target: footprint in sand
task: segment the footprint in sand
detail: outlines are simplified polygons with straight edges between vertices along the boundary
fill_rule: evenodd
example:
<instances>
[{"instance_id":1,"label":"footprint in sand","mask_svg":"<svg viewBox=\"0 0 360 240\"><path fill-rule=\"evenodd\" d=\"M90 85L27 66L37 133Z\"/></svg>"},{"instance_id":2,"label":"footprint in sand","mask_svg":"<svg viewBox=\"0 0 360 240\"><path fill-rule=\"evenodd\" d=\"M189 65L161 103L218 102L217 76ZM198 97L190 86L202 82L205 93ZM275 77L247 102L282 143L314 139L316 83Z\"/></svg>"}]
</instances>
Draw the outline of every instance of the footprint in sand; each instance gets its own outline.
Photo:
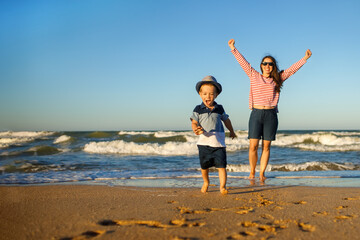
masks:
<instances>
[{"instance_id":1,"label":"footprint in sand","mask_svg":"<svg viewBox=\"0 0 360 240\"><path fill-rule=\"evenodd\" d=\"M78 236L72 237L60 238L60 240L82 240L91 238L99 236L105 233L107 233L107 232L102 230L98 230L96 231L87 231Z\"/></svg>"},{"instance_id":2,"label":"footprint in sand","mask_svg":"<svg viewBox=\"0 0 360 240\"><path fill-rule=\"evenodd\" d=\"M276 228L272 226L268 225L262 225L258 227L259 230L265 232L270 233L274 233L276 232Z\"/></svg>"},{"instance_id":3,"label":"footprint in sand","mask_svg":"<svg viewBox=\"0 0 360 240\"><path fill-rule=\"evenodd\" d=\"M106 226L118 225L121 226L140 225L144 225L149 227L160 228L165 228L169 226L158 221L146 220L104 220L98 223L101 225Z\"/></svg>"},{"instance_id":4,"label":"footprint in sand","mask_svg":"<svg viewBox=\"0 0 360 240\"><path fill-rule=\"evenodd\" d=\"M343 200L359 200L360 198L360 197L346 197L348 198L343 198Z\"/></svg>"},{"instance_id":5,"label":"footprint in sand","mask_svg":"<svg viewBox=\"0 0 360 240\"><path fill-rule=\"evenodd\" d=\"M304 223L298 223L299 228L303 231L307 232L311 232L315 231L316 227L312 225Z\"/></svg>"},{"instance_id":6,"label":"footprint in sand","mask_svg":"<svg viewBox=\"0 0 360 240\"><path fill-rule=\"evenodd\" d=\"M200 227L205 225L207 223L199 222L189 222L189 220L184 218L182 219L177 219L170 221L171 226L172 225L175 225L181 227Z\"/></svg>"},{"instance_id":7,"label":"footprint in sand","mask_svg":"<svg viewBox=\"0 0 360 240\"><path fill-rule=\"evenodd\" d=\"M256 234L256 233L249 231L242 231L244 232L235 233L228 237L226 238L229 239L244 239L244 237L251 236L255 236Z\"/></svg>"},{"instance_id":8,"label":"footprint in sand","mask_svg":"<svg viewBox=\"0 0 360 240\"><path fill-rule=\"evenodd\" d=\"M334 220L334 222L338 222L338 221L354 218L358 216L356 215L338 215L340 216L336 216Z\"/></svg>"},{"instance_id":9,"label":"footprint in sand","mask_svg":"<svg viewBox=\"0 0 360 240\"><path fill-rule=\"evenodd\" d=\"M173 236L175 237L171 237L170 240L197 240L198 238L185 237Z\"/></svg>"},{"instance_id":10,"label":"footprint in sand","mask_svg":"<svg viewBox=\"0 0 360 240\"><path fill-rule=\"evenodd\" d=\"M189 208L185 207L177 207L181 214L202 214L209 213L217 211L226 211L234 209L232 208L206 208L202 210L193 210Z\"/></svg>"},{"instance_id":11,"label":"footprint in sand","mask_svg":"<svg viewBox=\"0 0 360 240\"><path fill-rule=\"evenodd\" d=\"M240 215L247 214L250 212L254 212L254 209L251 207L242 207L243 209L239 211L236 211L237 214L242 214Z\"/></svg>"},{"instance_id":12,"label":"footprint in sand","mask_svg":"<svg viewBox=\"0 0 360 240\"><path fill-rule=\"evenodd\" d=\"M325 216L329 214L328 212L324 211L322 212L313 212L313 216Z\"/></svg>"},{"instance_id":13,"label":"footprint in sand","mask_svg":"<svg viewBox=\"0 0 360 240\"><path fill-rule=\"evenodd\" d=\"M272 215L268 214L264 214L260 216L265 219L273 220L274 218Z\"/></svg>"},{"instance_id":14,"label":"footprint in sand","mask_svg":"<svg viewBox=\"0 0 360 240\"><path fill-rule=\"evenodd\" d=\"M260 199L260 204L259 202L258 206L266 206L274 204L274 202L267 199Z\"/></svg>"},{"instance_id":15,"label":"footprint in sand","mask_svg":"<svg viewBox=\"0 0 360 240\"><path fill-rule=\"evenodd\" d=\"M205 223L199 222L191 222L191 221L184 218L185 219L179 219L171 220L168 224L164 224L158 221L140 220L106 220L99 222L100 225L107 226L115 225L124 226L142 225L155 228L160 228L181 227L200 227L205 225Z\"/></svg>"},{"instance_id":16,"label":"footprint in sand","mask_svg":"<svg viewBox=\"0 0 360 240\"><path fill-rule=\"evenodd\" d=\"M258 223L250 221L244 221L237 224L244 227L254 227L258 226Z\"/></svg>"},{"instance_id":17,"label":"footprint in sand","mask_svg":"<svg viewBox=\"0 0 360 240\"><path fill-rule=\"evenodd\" d=\"M182 214L202 214L210 212L212 210L193 210L189 208L185 207L177 207L177 208L180 212Z\"/></svg>"},{"instance_id":18,"label":"footprint in sand","mask_svg":"<svg viewBox=\"0 0 360 240\"><path fill-rule=\"evenodd\" d=\"M338 210L348 208L348 206L339 206L335 208Z\"/></svg>"},{"instance_id":19,"label":"footprint in sand","mask_svg":"<svg viewBox=\"0 0 360 240\"><path fill-rule=\"evenodd\" d=\"M288 228L288 222L289 224L290 220L276 220L273 222L273 226L278 230L279 229L284 229Z\"/></svg>"}]
</instances>

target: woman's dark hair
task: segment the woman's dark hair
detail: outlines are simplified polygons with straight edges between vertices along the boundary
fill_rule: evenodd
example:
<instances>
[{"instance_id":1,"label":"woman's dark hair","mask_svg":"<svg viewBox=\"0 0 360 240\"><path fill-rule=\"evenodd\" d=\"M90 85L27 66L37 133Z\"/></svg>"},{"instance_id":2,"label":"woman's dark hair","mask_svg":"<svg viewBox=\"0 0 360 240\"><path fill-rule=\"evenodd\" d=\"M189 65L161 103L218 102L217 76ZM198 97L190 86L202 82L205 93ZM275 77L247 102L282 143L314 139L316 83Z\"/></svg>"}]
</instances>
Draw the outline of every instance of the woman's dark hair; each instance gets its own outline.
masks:
<instances>
[{"instance_id":1,"label":"woman's dark hair","mask_svg":"<svg viewBox=\"0 0 360 240\"><path fill-rule=\"evenodd\" d=\"M276 85L275 87L275 91L280 93L281 87L282 89L283 80L281 78L281 74L283 71L284 70L279 71L277 62L275 58L269 55L263 58L260 64L260 68L262 72L263 71L261 65L262 62L267 58L271 59L274 64L272 72L270 74L270 79L271 77L274 81Z\"/></svg>"}]
</instances>

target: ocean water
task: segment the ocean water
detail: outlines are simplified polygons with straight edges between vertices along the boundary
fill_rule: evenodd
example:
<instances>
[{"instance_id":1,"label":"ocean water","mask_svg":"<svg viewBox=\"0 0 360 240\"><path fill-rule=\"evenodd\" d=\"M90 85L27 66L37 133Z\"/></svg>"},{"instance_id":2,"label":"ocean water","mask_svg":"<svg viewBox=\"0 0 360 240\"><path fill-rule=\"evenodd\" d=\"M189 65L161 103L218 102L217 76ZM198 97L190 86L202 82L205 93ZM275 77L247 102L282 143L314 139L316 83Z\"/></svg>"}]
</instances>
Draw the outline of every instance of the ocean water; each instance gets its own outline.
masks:
<instances>
[{"instance_id":1,"label":"ocean water","mask_svg":"<svg viewBox=\"0 0 360 240\"><path fill-rule=\"evenodd\" d=\"M33 184L74 184L96 184L151 187L200 187L202 183L196 143L198 137L190 131L136 131L90 132L9 132L0 132L0 185ZM296 185L346 187L360 187L360 131L278 131L277 140L272 143L271 156L266 175L266 185ZM228 186L243 186L260 184L259 180L251 181L247 179L249 173L248 152L249 142L247 138L247 131L237 131L237 139L226 138L228 161ZM211 169L211 182L217 185L218 181L216 169Z\"/></svg>"}]
</instances>

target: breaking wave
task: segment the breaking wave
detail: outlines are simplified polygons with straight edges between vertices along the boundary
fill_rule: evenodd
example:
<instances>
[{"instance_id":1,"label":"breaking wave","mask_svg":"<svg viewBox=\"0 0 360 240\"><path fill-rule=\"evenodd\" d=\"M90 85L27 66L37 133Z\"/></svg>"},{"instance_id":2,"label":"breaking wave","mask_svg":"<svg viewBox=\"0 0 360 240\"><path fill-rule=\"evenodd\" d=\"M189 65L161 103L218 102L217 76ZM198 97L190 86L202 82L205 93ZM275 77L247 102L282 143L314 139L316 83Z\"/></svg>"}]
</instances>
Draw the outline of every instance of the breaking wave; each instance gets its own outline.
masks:
<instances>
[{"instance_id":1,"label":"breaking wave","mask_svg":"<svg viewBox=\"0 0 360 240\"><path fill-rule=\"evenodd\" d=\"M19 145L20 145L34 141L38 139L50 136L54 134L54 132L41 131L39 132L27 132L29 131L17 132L8 131L6 132L0 132L0 148L6 148L10 146Z\"/></svg>"},{"instance_id":2,"label":"breaking wave","mask_svg":"<svg viewBox=\"0 0 360 240\"><path fill-rule=\"evenodd\" d=\"M184 143L168 142L164 144L152 143L139 144L132 142L126 142L122 140L114 140L116 141L102 142L91 142L85 145L84 151L89 153L108 154L125 154L148 155L192 155L197 154L197 149L195 144L186 142Z\"/></svg>"},{"instance_id":3,"label":"breaking wave","mask_svg":"<svg viewBox=\"0 0 360 240\"><path fill-rule=\"evenodd\" d=\"M312 162L308 162L297 164L288 163L286 164L269 164L266 171L271 172L277 172L275 171L284 172L289 172L312 171L333 171L360 170L360 164L356 165L352 163L344 163L324 162L320 162L314 161ZM243 165L233 165L231 164L226 167L229 172L250 172L250 166L245 164ZM259 168L259 166L256 167ZM259 169L256 170L259 171Z\"/></svg>"},{"instance_id":4,"label":"breaking wave","mask_svg":"<svg viewBox=\"0 0 360 240\"><path fill-rule=\"evenodd\" d=\"M56 141L52 142L55 144L64 143L68 142L73 141L73 138L69 136L65 135L63 135L61 136L54 140Z\"/></svg>"}]
</instances>

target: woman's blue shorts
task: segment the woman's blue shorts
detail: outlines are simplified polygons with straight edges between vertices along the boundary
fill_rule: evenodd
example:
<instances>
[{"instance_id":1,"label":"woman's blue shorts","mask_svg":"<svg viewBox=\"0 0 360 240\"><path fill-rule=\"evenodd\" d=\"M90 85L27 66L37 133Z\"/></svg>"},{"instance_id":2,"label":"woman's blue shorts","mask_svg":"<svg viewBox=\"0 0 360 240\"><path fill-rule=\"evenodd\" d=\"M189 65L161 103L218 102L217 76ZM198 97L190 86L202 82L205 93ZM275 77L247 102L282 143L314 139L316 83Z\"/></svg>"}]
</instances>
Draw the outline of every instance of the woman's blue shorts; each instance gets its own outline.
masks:
<instances>
[{"instance_id":1,"label":"woman's blue shorts","mask_svg":"<svg viewBox=\"0 0 360 240\"><path fill-rule=\"evenodd\" d=\"M275 140L278 126L278 122L277 111L276 109L256 109L254 108L251 113L249 121L249 125L248 136L249 139L261 139L271 141Z\"/></svg>"}]
</instances>

